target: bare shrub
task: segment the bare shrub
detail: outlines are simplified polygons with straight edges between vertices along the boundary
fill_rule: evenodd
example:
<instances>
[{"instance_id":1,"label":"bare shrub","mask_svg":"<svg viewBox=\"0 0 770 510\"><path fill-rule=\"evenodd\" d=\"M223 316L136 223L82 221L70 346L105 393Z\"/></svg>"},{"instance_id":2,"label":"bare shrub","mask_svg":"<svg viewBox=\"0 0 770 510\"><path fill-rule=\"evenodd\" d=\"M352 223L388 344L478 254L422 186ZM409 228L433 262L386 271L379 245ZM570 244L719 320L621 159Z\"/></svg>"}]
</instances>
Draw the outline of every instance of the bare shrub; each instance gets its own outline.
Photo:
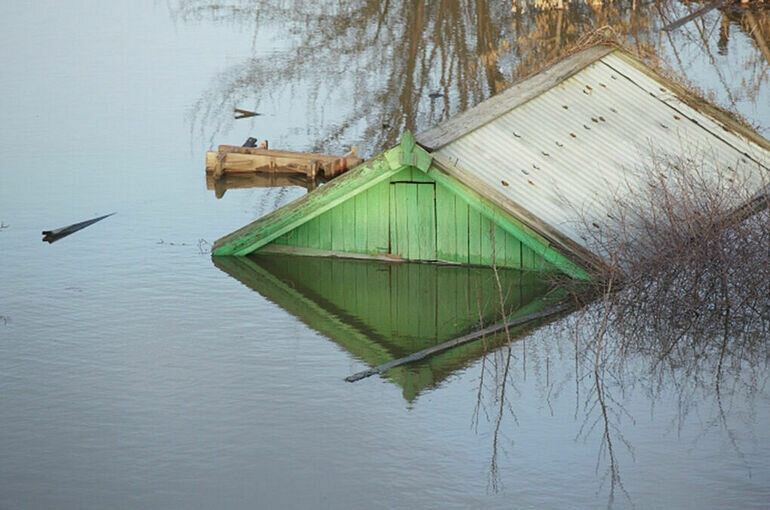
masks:
<instances>
[{"instance_id":1,"label":"bare shrub","mask_svg":"<svg viewBox=\"0 0 770 510\"><path fill-rule=\"evenodd\" d=\"M768 191L767 170L746 160L725 168L715 168L707 159L655 156L652 166L642 169L642 186L623 185L615 195L607 219L583 218L591 250L602 255L608 264L597 271L595 284L589 288L573 286L570 290L573 297L583 304L599 297L607 301L603 315L614 336L647 344L652 337L658 340L655 349L667 351L688 338L718 337L745 338L766 337L770 326L770 215L766 209Z\"/></svg>"}]
</instances>

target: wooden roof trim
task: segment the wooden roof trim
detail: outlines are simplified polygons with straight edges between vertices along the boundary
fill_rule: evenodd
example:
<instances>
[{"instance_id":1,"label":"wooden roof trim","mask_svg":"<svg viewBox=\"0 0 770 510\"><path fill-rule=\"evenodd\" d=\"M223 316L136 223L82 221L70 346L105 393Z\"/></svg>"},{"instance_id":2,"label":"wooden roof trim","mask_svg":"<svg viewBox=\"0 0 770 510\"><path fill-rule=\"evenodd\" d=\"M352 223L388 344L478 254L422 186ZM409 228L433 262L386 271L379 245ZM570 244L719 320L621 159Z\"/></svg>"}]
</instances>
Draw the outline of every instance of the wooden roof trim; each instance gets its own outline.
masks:
<instances>
[{"instance_id":1,"label":"wooden roof trim","mask_svg":"<svg viewBox=\"0 0 770 510\"><path fill-rule=\"evenodd\" d=\"M542 70L479 104L416 136L418 142L429 150L434 151L454 140L496 119L509 111L542 94L615 50L614 46L598 45L581 51Z\"/></svg>"}]
</instances>

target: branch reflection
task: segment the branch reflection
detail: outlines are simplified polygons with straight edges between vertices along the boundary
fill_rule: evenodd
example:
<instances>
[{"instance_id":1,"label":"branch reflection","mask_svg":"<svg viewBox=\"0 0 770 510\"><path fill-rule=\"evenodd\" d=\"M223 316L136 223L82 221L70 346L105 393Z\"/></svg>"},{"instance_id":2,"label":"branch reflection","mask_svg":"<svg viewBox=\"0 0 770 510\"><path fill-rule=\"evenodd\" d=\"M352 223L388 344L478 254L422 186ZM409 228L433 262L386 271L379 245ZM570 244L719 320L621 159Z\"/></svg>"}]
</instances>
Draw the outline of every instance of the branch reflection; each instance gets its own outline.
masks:
<instances>
[{"instance_id":1,"label":"branch reflection","mask_svg":"<svg viewBox=\"0 0 770 510\"><path fill-rule=\"evenodd\" d=\"M217 75L194 108L193 126L210 144L233 126L232 108L243 107L270 112L269 101L282 105L272 115L286 116L288 109L300 109L298 132L309 138L310 147L291 147L296 149L334 151L356 142L368 156L396 143L399 135L406 129L419 132L503 90L512 83L571 51L581 37L601 26L611 27L626 44L645 54L674 53L677 72L688 74L692 69L693 55L703 54L721 80L729 106L758 99L767 88L767 51L768 17L766 11L728 10L690 22L672 34L659 32L664 23L687 12L681 4L667 0L648 1L622 0L611 2L568 1L561 10L553 8L556 2L489 2L485 0L397 1L352 2L348 0L313 2L179 0L172 5L173 14L184 21L206 19L254 31L252 57ZM739 67L716 57L726 52L732 26L746 32L757 43L742 49ZM265 52L260 41L267 38L277 49Z\"/></svg>"}]
</instances>

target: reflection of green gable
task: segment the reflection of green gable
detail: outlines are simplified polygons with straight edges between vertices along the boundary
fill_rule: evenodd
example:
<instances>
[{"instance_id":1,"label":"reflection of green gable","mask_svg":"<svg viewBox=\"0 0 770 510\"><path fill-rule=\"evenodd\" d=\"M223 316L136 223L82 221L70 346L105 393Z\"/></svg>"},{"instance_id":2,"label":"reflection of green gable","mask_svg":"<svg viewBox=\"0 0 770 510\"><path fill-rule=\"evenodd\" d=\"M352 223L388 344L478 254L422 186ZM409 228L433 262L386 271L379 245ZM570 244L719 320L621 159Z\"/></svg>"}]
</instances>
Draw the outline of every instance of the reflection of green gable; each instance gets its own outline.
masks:
<instances>
[{"instance_id":1,"label":"reflection of green gable","mask_svg":"<svg viewBox=\"0 0 770 510\"><path fill-rule=\"evenodd\" d=\"M318 257L262 256L248 257L217 257L213 259L218 267L294 315L306 324L333 340L359 359L371 365L378 365L440 343L500 320L498 289L493 270L488 268L407 263L396 264L371 261ZM417 364L398 367L388 372L387 377L402 386L406 400L412 401L422 389L431 387L483 354L485 345L481 340L444 352ZM504 269L498 271L509 310L530 311L541 305L545 286L533 273Z\"/></svg>"}]
</instances>

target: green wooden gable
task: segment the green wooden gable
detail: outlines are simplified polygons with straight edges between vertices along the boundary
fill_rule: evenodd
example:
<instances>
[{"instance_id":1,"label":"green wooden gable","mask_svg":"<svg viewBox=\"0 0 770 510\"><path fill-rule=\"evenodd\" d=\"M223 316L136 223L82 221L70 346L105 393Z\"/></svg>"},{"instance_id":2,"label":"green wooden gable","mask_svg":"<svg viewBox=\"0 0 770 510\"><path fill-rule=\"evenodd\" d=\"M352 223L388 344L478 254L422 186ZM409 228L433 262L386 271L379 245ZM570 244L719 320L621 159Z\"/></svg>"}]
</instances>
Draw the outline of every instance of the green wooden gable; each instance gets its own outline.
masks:
<instances>
[{"instance_id":1,"label":"green wooden gable","mask_svg":"<svg viewBox=\"0 0 770 510\"><path fill-rule=\"evenodd\" d=\"M213 250L214 255L245 255L253 252L357 258L378 258L468 264L530 270L559 270L573 277L587 279L589 274L553 248L548 241L497 206L444 171L427 152L416 144L411 134L406 132L400 144L289 204L217 241Z\"/></svg>"},{"instance_id":2,"label":"green wooden gable","mask_svg":"<svg viewBox=\"0 0 770 510\"><path fill-rule=\"evenodd\" d=\"M254 254L246 257L217 257L213 260L218 267L342 347L355 357L372 366L377 366L443 342L501 320L497 281L492 268L411 263L391 264L368 260L356 260L326 257L304 257ZM501 338L490 338L448 350L418 363L395 368L386 373L386 377L403 388L404 399L411 401L424 389L434 386L452 373L477 359L499 342ZM534 273L501 268L498 272L509 319L535 312L545 307L548 301L544 297L548 286ZM527 329L517 328L513 333L515 339ZM340 379L349 374L339 374Z\"/></svg>"}]
</instances>

